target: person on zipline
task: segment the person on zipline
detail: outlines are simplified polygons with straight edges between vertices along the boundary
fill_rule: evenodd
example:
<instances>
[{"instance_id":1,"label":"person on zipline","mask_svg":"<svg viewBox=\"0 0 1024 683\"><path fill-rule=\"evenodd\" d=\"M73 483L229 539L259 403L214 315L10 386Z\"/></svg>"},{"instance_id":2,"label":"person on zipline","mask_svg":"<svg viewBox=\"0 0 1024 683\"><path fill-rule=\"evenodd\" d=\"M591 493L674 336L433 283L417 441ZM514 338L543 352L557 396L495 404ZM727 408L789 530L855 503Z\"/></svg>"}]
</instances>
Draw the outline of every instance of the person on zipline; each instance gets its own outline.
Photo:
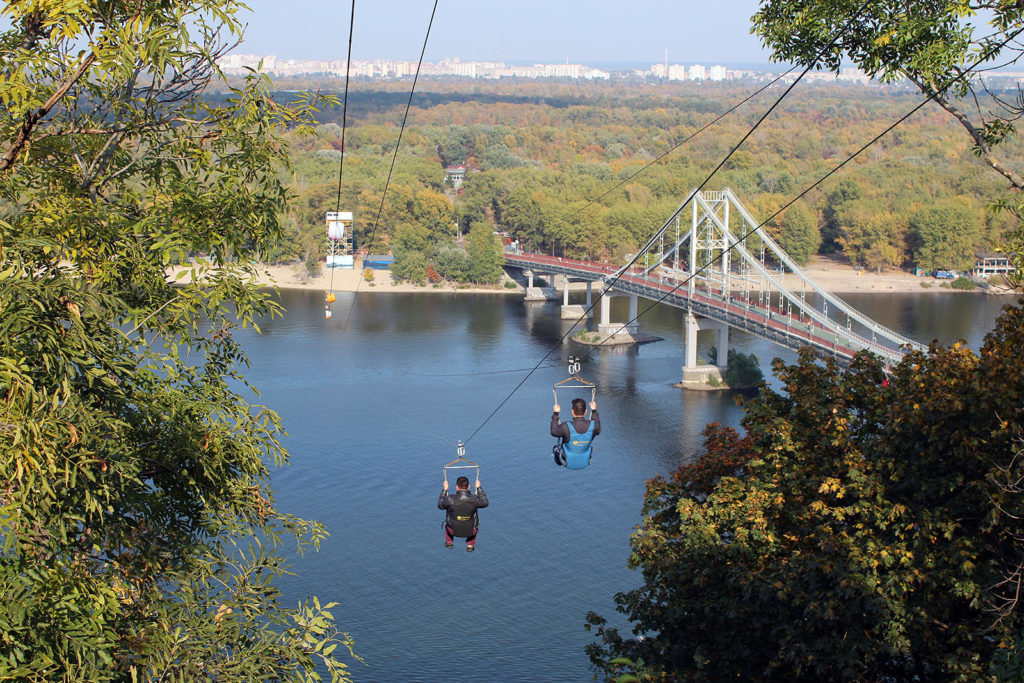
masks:
<instances>
[{"instance_id":1,"label":"person on zipline","mask_svg":"<svg viewBox=\"0 0 1024 683\"><path fill-rule=\"evenodd\" d=\"M475 482L475 493L469 492L469 481L467 477L461 476L456 479L456 491L454 495L448 495L448 481L444 480L442 490L438 503L438 508L447 511L444 527L445 533L445 546L449 549L453 549L455 537L466 538L466 551L473 552L478 531L478 517L477 510L488 506L489 502L478 478Z\"/></svg>"},{"instance_id":2,"label":"person on zipline","mask_svg":"<svg viewBox=\"0 0 1024 683\"><path fill-rule=\"evenodd\" d=\"M556 448L555 458L556 463L569 469L583 469L589 465L592 454L592 441L601 431L600 421L595 401L590 401L591 419L586 418L587 403L581 398L577 398L572 401L572 420L559 423L560 405L556 403L551 420L550 431L552 436L560 438L561 449Z\"/></svg>"}]
</instances>

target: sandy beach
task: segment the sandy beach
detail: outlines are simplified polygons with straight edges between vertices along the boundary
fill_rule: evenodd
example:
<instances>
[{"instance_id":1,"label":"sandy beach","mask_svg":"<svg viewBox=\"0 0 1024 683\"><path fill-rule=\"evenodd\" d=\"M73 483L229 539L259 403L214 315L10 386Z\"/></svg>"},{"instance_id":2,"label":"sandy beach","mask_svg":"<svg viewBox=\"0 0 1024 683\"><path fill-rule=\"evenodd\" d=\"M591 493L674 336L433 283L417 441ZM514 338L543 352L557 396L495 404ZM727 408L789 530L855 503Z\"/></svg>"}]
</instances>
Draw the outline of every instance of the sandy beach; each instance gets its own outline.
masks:
<instances>
[{"instance_id":1,"label":"sandy beach","mask_svg":"<svg viewBox=\"0 0 1024 683\"><path fill-rule=\"evenodd\" d=\"M361 263L357 262L354 269L323 269L319 277L308 277L303 265L266 265L260 267L262 283L286 289L308 289L319 290L408 293L428 291L478 293L522 293L522 289L517 283L515 288L506 287L504 283L513 282L507 275L502 284L494 286L477 286L444 284L436 285L419 285L406 282L395 282L387 270L373 271L373 281L362 279ZM877 273L856 269L839 259L817 256L804 269L811 279L827 290L837 294L862 292L895 293L939 292L960 292L948 288L948 282L929 277L919 277L903 271L893 270ZM801 282L790 274L785 279L785 285L799 292ZM573 283L571 289L586 287L584 283ZM1002 290L992 292L1007 294L1012 292ZM977 288L974 293L985 291Z\"/></svg>"},{"instance_id":2,"label":"sandy beach","mask_svg":"<svg viewBox=\"0 0 1024 683\"><path fill-rule=\"evenodd\" d=\"M436 285L394 281L389 270L375 270L365 271L373 274L372 280L366 280L360 263L357 259L354 269L329 269L321 266L321 274L316 277L309 277L303 264L287 265L260 265L261 283L285 289L302 289L344 291L406 293L413 292L511 293L522 293L522 288L517 284L515 288L506 288L503 282L514 282L507 276L501 284L492 286L460 285L456 286L450 283L443 283Z\"/></svg>"}]
</instances>

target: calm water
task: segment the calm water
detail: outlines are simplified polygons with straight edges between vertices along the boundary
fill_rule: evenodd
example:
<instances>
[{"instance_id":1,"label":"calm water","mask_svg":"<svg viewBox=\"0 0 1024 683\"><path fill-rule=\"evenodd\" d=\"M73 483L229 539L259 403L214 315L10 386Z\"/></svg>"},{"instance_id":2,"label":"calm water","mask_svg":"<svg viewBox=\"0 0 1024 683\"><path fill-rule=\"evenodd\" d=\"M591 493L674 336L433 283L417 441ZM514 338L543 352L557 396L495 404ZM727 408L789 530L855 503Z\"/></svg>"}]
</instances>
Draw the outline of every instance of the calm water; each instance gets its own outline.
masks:
<instances>
[{"instance_id":1,"label":"calm water","mask_svg":"<svg viewBox=\"0 0 1024 683\"><path fill-rule=\"evenodd\" d=\"M334 611L340 626L351 633L367 666L352 663L358 681L586 681L593 675L582 647L592 639L582 626L588 609L615 620L613 594L637 586L640 577L626 568L629 534L639 518L645 480L692 460L701 449L700 432L708 421L736 425L741 415L730 397L716 393L688 393L674 388L682 363L681 312L660 306L641 317L641 330L664 337L664 341L627 349L600 349L584 363L581 374L597 383L603 428L590 469L570 472L552 465L548 432L553 383L565 378L564 357L587 351L572 344L551 353L552 366L538 369L467 444L467 457L481 464L481 480L492 506L483 511L476 553L444 549L438 500L442 465L455 458L456 441L471 436L567 329L555 304L525 304L516 296L361 293L345 330L354 295L339 293L332 321L323 320L322 292L282 292L288 315L264 325L264 335L244 338L253 365L246 375L262 391L262 402L281 413L293 464L273 474L281 509L324 521L331 534L320 550L294 562L299 577L282 582L288 596L311 595L341 603ZM1008 298L976 295L925 293L918 295L868 294L844 297L870 317L920 341L965 339L976 349ZM734 331L733 346L758 355L767 373L772 356L794 361L793 353ZM625 301L612 308L613 319L624 319Z\"/></svg>"}]
</instances>

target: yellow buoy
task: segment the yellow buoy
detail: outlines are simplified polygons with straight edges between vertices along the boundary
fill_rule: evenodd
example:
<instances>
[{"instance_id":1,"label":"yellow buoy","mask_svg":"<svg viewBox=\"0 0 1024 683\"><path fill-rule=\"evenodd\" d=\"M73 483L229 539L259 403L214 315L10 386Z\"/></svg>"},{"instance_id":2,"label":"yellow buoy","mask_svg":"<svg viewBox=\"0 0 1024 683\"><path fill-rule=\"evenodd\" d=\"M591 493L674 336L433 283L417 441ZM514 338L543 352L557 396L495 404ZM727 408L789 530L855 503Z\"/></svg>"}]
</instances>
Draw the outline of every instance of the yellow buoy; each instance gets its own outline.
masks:
<instances>
[{"instance_id":1,"label":"yellow buoy","mask_svg":"<svg viewBox=\"0 0 1024 683\"><path fill-rule=\"evenodd\" d=\"M333 292L329 292L326 296L326 300L328 303L332 303L336 301L336 297L334 293Z\"/></svg>"}]
</instances>

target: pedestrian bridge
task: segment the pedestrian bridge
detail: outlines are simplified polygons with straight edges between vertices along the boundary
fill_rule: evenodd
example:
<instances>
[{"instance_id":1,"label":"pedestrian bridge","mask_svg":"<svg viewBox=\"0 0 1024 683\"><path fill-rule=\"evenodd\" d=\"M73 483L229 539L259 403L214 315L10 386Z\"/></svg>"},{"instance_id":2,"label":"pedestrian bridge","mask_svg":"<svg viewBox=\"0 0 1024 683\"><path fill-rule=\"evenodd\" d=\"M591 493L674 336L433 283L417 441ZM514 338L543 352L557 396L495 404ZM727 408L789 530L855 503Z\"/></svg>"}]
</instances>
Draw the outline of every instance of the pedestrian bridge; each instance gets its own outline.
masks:
<instances>
[{"instance_id":1,"label":"pedestrian bridge","mask_svg":"<svg viewBox=\"0 0 1024 683\"><path fill-rule=\"evenodd\" d=\"M630 267L617 269L606 264L514 250L505 252L506 267L522 269L532 283L533 275L565 275L563 306L568 306L568 281L587 281L587 309L591 308L591 284L601 283L599 333L604 337L637 330L637 296L685 310L687 356L683 374L684 382L706 380L710 368L696 363L696 338L698 331L711 330L718 334L718 371L726 366L729 328L741 329L790 349L810 346L846 365L858 351L867 350L882 357L888 366L896 364L909 349L924 350L924 346L873 321L813 281L753 219L730 190L719 192L693 192L647 244ZM629 320L616 324L609 320L609 297L617 295L630 297ZM688 203L692 208L689 224L684 231L681 216Z\"/></svg>"}]
</instances>

